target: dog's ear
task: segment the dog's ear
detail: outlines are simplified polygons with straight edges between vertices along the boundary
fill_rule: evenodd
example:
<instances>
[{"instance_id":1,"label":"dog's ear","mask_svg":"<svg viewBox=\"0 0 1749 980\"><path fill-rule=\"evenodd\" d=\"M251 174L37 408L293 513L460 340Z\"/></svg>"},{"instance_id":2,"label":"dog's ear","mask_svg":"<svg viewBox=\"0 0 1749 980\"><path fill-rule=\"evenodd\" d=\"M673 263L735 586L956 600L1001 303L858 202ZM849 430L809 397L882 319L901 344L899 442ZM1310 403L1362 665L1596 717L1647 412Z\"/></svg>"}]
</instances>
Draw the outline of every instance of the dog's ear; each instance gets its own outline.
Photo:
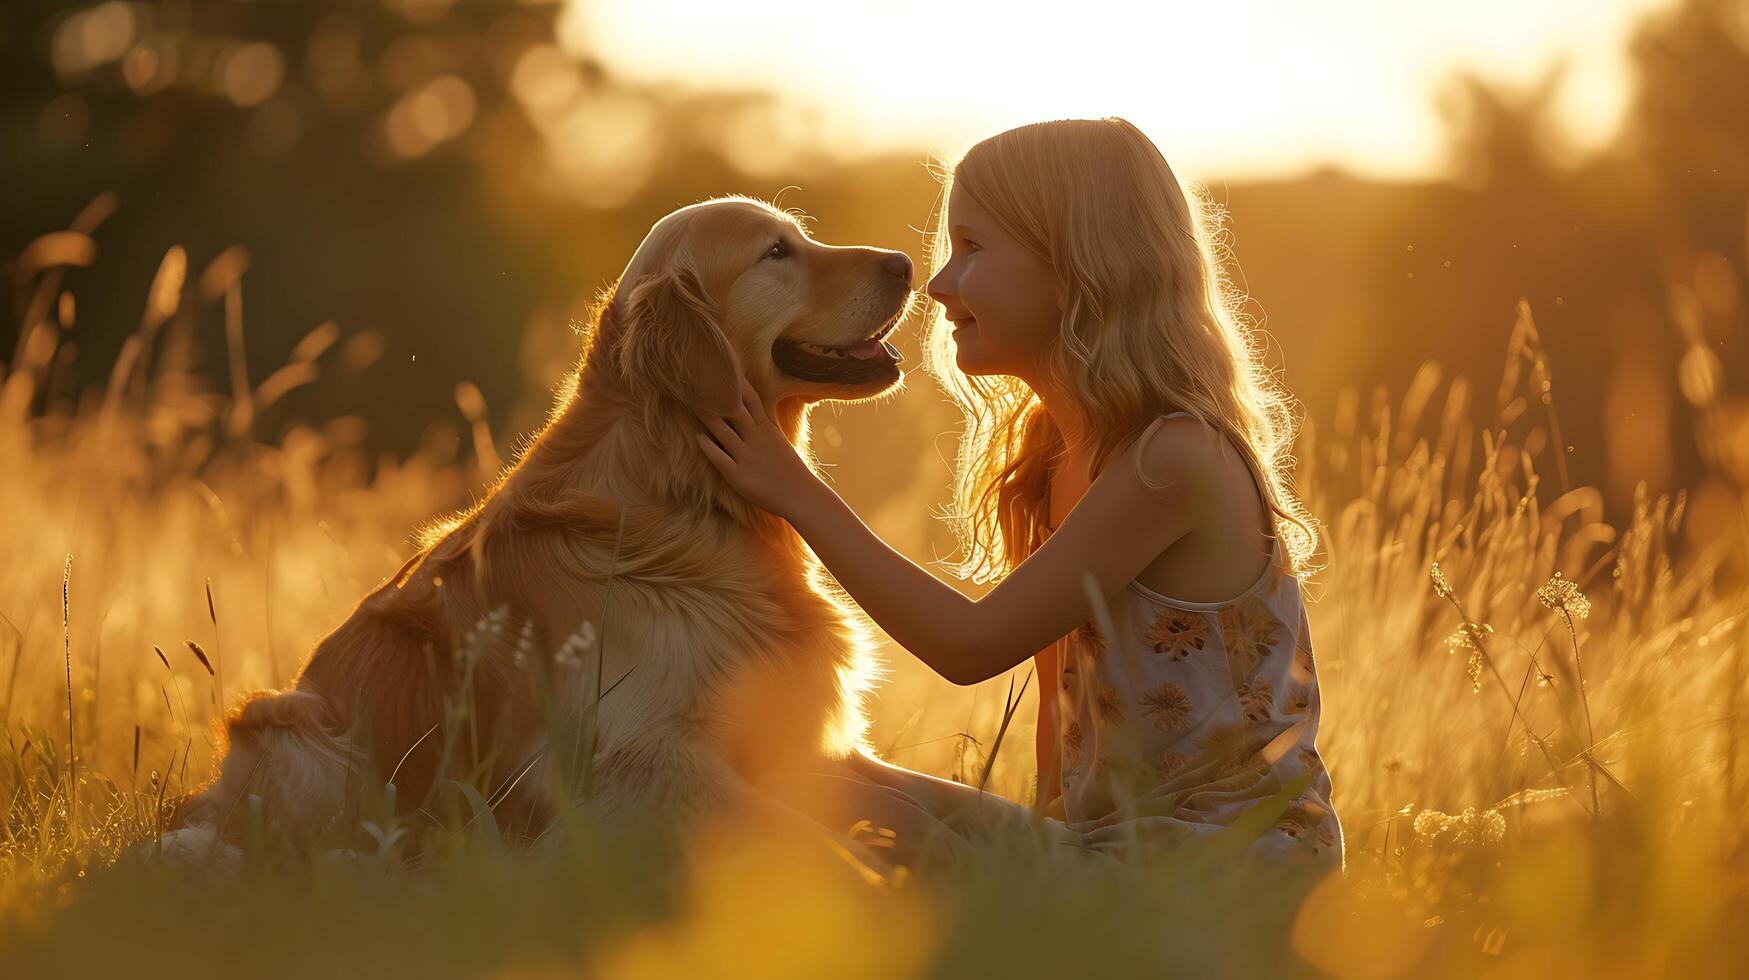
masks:
<instances>
[{"instance_id":1,"label":"dog's ear","mask_svg":"<svg viewBox=\"0 0 1749 980\"><path fill-rule=\"evenodd\" d=\"M691 408L721 415L733 414L740 403L740 364L718 323L716 310L704 291L696 272L683 262L674 267L636 282L624 300L624 330L618 352L620 367L632 388L647 386Z\"/></svg>"}]
</instances>

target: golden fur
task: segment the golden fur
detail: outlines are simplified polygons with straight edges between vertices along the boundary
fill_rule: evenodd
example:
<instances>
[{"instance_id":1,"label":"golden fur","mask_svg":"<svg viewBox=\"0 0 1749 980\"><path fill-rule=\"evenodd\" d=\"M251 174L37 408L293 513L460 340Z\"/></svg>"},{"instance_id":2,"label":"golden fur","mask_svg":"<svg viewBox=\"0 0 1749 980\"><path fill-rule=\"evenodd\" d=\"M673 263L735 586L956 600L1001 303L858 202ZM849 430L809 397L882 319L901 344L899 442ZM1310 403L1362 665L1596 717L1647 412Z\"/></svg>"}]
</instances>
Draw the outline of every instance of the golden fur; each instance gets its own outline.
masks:
<instances>
[{"instance_id":1,"label":"golden fur","mask_svg":"<svg viewBox=\"0 0 1749 980\"><path fill-rule=\"evenodd\" d=\"M808 408L817 400L869 398L899 381L837 385L788 377L772 361L774 342L803 340L838 348L891 330L908 306L910 265L896 252L813 243L794 217L758 202L733 197L684 208L657 222L599 306L579 364L543 430L476 508L427 532L424 549L361 601L349 618L320 642L291 690L253 694L230 712L223 725L229 748L215 779L180 805L171 826L212 838L239 837L239 806L252 795L275 832L312 844L338 826L353 788L394 781L399 812L412 813L442 790L442 780L472 774L487 791L507 787L495 813L509 832L534 833L553 816L552 774L533 766L548 738L537 679L542 677L573 714L594 709L601 678L592 796L604 809L660 805L693 814L720 805L768 773L844 756L863 741L861 698L875 670L864 626L787 524L743 502L697 451L695 410L730 411L743 373L805 454ZM577 659L554 655L590 626L600 638ZM468 717L445 712L465 698Z\"/></svg>"}]
</instances>

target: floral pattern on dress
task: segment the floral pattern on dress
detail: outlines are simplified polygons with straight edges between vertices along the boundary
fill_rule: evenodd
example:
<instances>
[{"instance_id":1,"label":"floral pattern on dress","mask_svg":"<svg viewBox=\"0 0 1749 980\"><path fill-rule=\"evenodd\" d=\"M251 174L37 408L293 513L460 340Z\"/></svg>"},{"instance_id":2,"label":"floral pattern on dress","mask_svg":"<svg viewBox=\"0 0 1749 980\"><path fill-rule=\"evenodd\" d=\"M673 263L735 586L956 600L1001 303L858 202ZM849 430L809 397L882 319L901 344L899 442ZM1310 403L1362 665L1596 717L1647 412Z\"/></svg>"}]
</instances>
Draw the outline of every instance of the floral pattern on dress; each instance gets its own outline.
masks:
<instances>
[{"instance_id":1,"label":"floral pattern on dress","mask_svg":"<svg viewBox=\"0 0 1749 980\"><path fill-rule=\"evenodd\" d=\"M1105 640L1096 623L1089 621L1071 631L1069 636L1077 651L1092 660L1097 660L1104 651Z\"/></svg>"},{"instance_id":2,"label":"floral pattern on dress","mask_svg":"<svg viewBox=\"0 0 1749 980\"><path fill-rule=\"evenodd\" d=\"M1274 696L1274 687L1267 678L1255 677L1236 688L1236 694L1242 713L1246 719L1255 722L1267 721L1271 718Z\"/></svg>"},{"instance_id":3,"label":"floral pattern on dress","mask_svg":"<svg viewBox=\"0 0 1749 980\"><path fill-rule=\"evenodd\" d=\"M1252 767L1264 742L1252 724L1240 722L1219 722L1209 726L1195 741L1202 762L1213 764L1217 775L1228 776L1240 773Z\"/></svg>"},{"instance_id":4,"label":"floral pattern on dress","mask_svg":"<svg viewBox=\"0 0 1749 980\"><path fill-rule=\"evenodd\" d=\"M1281 708L1284 715L1303 715L1310 709L1312 697L1310 688L1299 685L1295 685L1286 690Z\"/></svg>"},{"instance_id":5,"label":"floral pattern on dress","mask_svg":"<svg viewBox=\"0 0 1749 980\"><path fill-rule=\"evenodd\" d=\"M1272 828L1296 839L1301 839L1312 831L1314 819L1300 800L1296 800L1289 803L1286 809Z\"/></svg>"},{"instance_id":6,"label":"floral pattern on dress","mask_svg":"<svg viewBox=\"0 0 1749 980\"><path fill-rule=\"evenodd\" d=\"M1181 686L1170 681L1163 681L1158 685L1146 692L1142 700L1142 710L1156 728L1166 733L1182 729L1188 721L1193 706L1190 697Z\"/></svg>"},{"instance_id":7,"label":"floral pattern on dress","mask_svg":"<svg viewBox=\"0 0 1749 980\"><path fill-rule=\"evenodd\" d=\"M1205 790L1215 792L1232 792L1252 788L1270 772L1270 764L1260 755L1254 752L1248 755L1232 757L1216 768L1216 780L1201 788Z\"/></svg>"},{"instance_id":8,"label":"floral pattern on dress","mask_svg":"<svg viewBox=\"0 0 1749 980\"><path fill-rule=\"evenodd\" d=\"M1065 762L1072 768L1078 765L1082 757L1084 742L1084 735L1078 720L1069 720L1062 729L1062 741Z\"/></svg>"},{"instance_id":9,"label":"floral pattern on dress","mask_svg":"<svg viewBox=\"0 0 1749 980\"><path fill-rule=\"evenodd\" d=\"M1090 620L1077 627L1075 631L1084 642L1091 644L1104 645L1104 637L1096 621Z\"/></svg>"},{"instance_id":10,"label":"floral pattern on dress","mask_svg":"<svg viewBox=\"0 0 1749 980\"><path fill-rule=\"evenodd\" d=\"M1183 603L1135 586L1113 595L1103 627L1089 622L1070 631L1060 643L1062 818L1070 832L1088 835L1107 829L1092 845L1124 852L1112 830L1135 826L1135 846L1166 845L1214 834L1275 797L1285 785L1303 785L1302 795L1280 816L1268 853L1281 854L1286 835L1300 842L1296 847L1342 858L1342 826L1330 804L1331 782L1315 747L1319 722L1319 694L1306 611L1298 580L1276 560L1275 571L1237 599L1221 603Z\"/></svg>"},{"instance_id":11,"label":"floral pattern on dress","mask_svg":"<svg viewBox=\"0 0 1749 980\"><path fill-rule=\"evenodd\" d=\"M1236 667L1246 676L1258 667L1283 635L1282 624L1272 616L1264 604L1253 595L1221 608L1219 615L1220 628L1224 644Z\"/></svg>"},{"instance_id":12,"label":"floral pattern on dress","mask_svg":"<svg viewBox=\"0 0 1749 980\"><path fill-rule=\"evenodd\" d=\"M1324 804L1314 797L1302 795L1289 803L1273 829L1280 831L1296 839L1303 839L1310 833L1321 846L1332 847L1337 843L1338 833L1333 812Z\"/></svg>"},{"instance_id":13,"label":"floral pattern on dress","mask_svg":"<svg viewBox=\"0 0 1749 980\"><path fill-rule=\"evenodd\" d=\"M1199 613L1175 610L1168 610L1160 613L1154 620L1147 632L1145 639L1157 654L1162 654L1174 661L1181 660L1192 652L1203 650L1211 635L1207 617Z\"/></svg>"},{"instance_id":14,"label":"floral pattern on dress","mask_svg":"<svg viewBox=\"0 0 1749 980\"><path fill-rule=\"evenodd\" d=\"M1096 709L1102 721L1111 725L1121 725L1125 718L1122 698L1115 692L1106 688L1100 688L1096 698Z\"/></svg>"},{"instance_id":15,"label":"floral pattern on dress","mask_svg":"<svg viewBox=\"0 0 1749 980\"><path fill-rule=\"evenodd\" d=\"M1185 770L1190 765L1190 759L1181 753L1166 751L1153 756L1149 761L1149 765L1160 779L1164 781L1169 781Z\"/></svg>"}]
</instances>

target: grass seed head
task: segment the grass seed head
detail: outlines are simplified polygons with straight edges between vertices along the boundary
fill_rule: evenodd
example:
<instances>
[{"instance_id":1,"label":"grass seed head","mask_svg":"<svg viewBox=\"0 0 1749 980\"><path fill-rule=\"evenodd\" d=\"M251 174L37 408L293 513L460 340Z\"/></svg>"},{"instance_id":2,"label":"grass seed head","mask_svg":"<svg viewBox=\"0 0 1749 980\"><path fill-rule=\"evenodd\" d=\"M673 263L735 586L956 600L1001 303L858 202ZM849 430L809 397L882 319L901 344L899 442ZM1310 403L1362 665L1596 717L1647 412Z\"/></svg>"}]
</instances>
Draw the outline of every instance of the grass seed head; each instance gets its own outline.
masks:
<instances>
[{"instance_id":1,"label":"grass seed head","mask_svg":"<svg viewBox=\"0 0 1749 980\"><path fill-rule=\"evenodd\" d=\"M1536 595L1545 607L1560 611L1574 619L1585 619L1590 613L1590 601L1579 589L1576 584L1564 578L1558 571L1550 580L1538 589Z\"/></svg>"},{"instance_id":2,"label":"grass seed head","mask_svg":"<svg viewBox=\"0 0 1749 980\"><path fill-rule=\"evenodd\" d=\"M1439 598L1449 600L1455 598L1455 592L1449 582L1438 562L1433 562L1430 567L1430 576L1435 593Z\"/></svg>"},{"instance_id":3,"label":"grass seed head","mask_svg":"<svg viewBox=\"0 0 1749 980\"><path fill-rule=\"evenodd\" d=\"M195 640L185 640L186 645L197 658L201 664L206 670L210 676L214 674L214 669L211 663L203 649Z\"/></svg>"}]
</instances>

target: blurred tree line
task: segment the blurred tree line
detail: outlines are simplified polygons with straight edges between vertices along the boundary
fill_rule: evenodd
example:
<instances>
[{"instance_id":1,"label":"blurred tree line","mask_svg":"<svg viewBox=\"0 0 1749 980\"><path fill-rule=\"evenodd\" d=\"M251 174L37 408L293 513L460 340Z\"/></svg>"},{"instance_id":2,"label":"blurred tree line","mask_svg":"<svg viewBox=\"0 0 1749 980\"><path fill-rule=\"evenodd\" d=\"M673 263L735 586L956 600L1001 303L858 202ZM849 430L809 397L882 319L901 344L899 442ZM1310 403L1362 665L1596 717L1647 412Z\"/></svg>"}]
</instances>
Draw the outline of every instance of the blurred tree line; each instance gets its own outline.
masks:
<instances>
[{"instance_id":1,"label":"blurred tree line","mask_svg":"<svg viewBox=\"0 0 1749 980\"><path fill-rule=\"evenodd\" d=\"M568 325L619 270L651 222L678 205L729 191L774 196L815 216L821 238L921 251L919 235L938 190L918 153L848 159L816 136L807 115L764 94L631 84L607 71L564 8L543 0L58 1L16 0L0 8L1 256L7 260L109 191L115 208L94 230L99 259L66 279L79 304L49 398L103 379L140 312L159 259L175 244L188 249L191 301L213 306L198 322L217 387L225 376L224 312L198 289L197 272L234 245L227 262L247 269L242 288L248 375L259 381L317 325L333 320L349 338L348 364L281 400L261 432L294 418L361 416L384 450L457 441L463 417L482 403L456 386L474 383L499 437L535 426L576 344ZM1490 390L1515 335L1523 360L1545 347L1561 435L1565 480L1604 486L1613 510L1626 505L1639 478L1655 491L1699 483L1708 465L1749 484L1749 403L1723 389L1749 369L1742 342L1749 188L1749 6L1735 0L1688 0L1646 22L1633 45L1637 96L1619 138L1604 151L1573 160L1550 116L1559 69L1533 92L1507 92L1477 78L1454 79L1447 104L1455 180L1383 184L1328 170L1284 180L1213 186L1230 211L1241 281L1311 419L1324 426L1342 388L1378 385L1400 393L1428 357L1479 385L1477 422L1497 420ZM826 419L823 452L856 443L837 470L848 495L876 507L902 490L944 483L950 439L918 453L917 434L945 432L954 420L930 391ZM1685 413L1704 402L1733 419L1725 447L1696 447ZM16 348L25 291L10 280L1 356ZM1527 348L1514 308L1528 298L1541 348ZM1733 491L1721 486L1695 500L1722 515Z\"/></svg>"}]
</instances>

